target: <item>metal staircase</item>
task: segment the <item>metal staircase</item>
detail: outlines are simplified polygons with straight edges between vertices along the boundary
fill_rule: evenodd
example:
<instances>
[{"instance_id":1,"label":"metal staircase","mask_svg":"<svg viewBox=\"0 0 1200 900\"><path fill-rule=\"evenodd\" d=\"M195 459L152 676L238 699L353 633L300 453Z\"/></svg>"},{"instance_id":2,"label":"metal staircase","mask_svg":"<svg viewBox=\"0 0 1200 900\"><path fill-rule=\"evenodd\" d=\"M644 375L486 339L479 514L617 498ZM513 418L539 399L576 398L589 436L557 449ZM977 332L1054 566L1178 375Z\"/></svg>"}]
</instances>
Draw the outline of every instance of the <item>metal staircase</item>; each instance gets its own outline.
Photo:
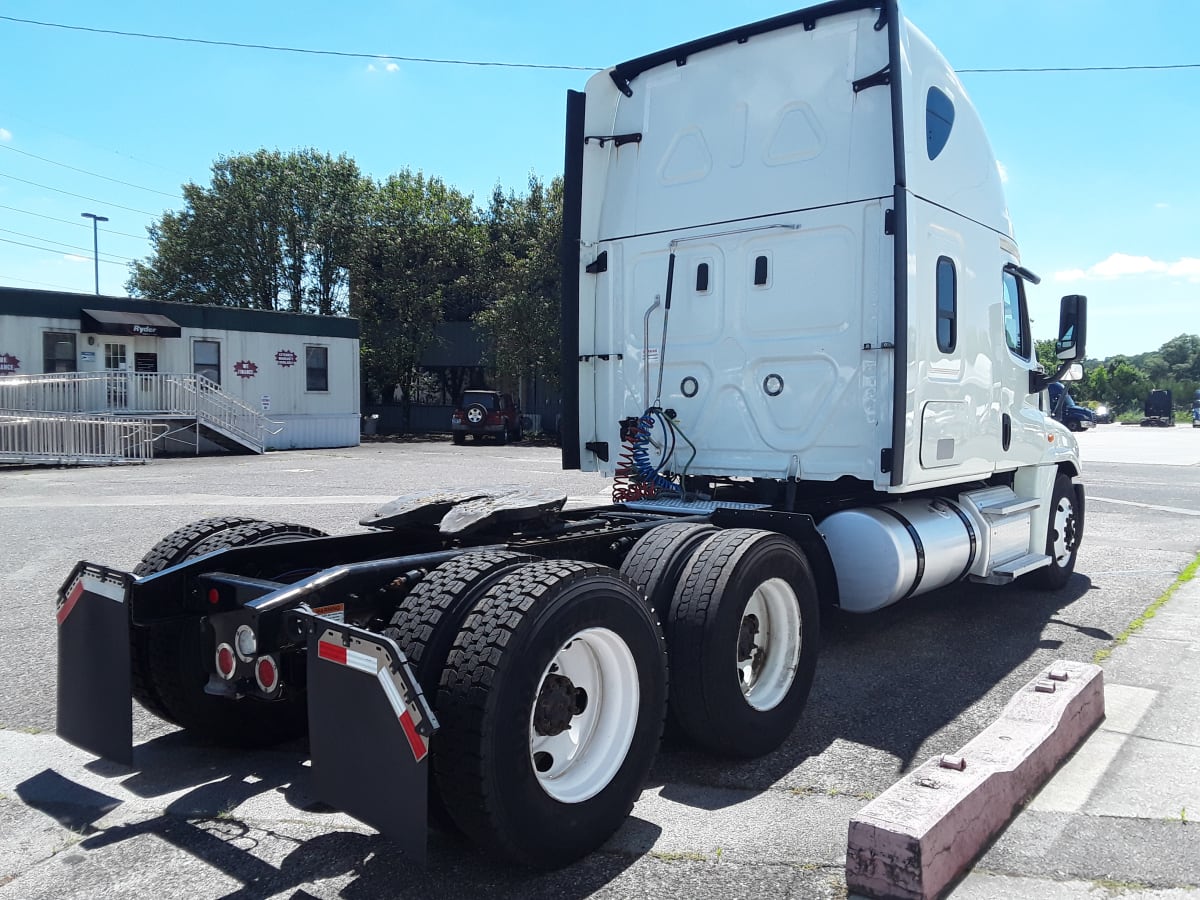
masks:
<instances>
[{"instance_id":1,"label":"metal staircase","mask_svg":"<svg viewBox=\"0 0 1200 900\"><path fill-rule=\"evenodd\" d=\"M121 427L144 427L159 423L151 441L186 443L200 452L201 436L230 451L263 454L266 435L278 433L282 426L266 418L261 411L222 391L217 383L199 374L183 373L95 372L0 377L0 416L12 427L13 447L4 446L3 460L33 451L33 446L16 446L16 435L23 434L32 441L30 426L15 427L19 420L47 419L39 435L67 428L64 422L90 423L87 427L121 433ZM61 446L81 446L78 440L71 445L63 438ZM119 446L109 436L107 446Z\"/></svg>"}]
</instances>

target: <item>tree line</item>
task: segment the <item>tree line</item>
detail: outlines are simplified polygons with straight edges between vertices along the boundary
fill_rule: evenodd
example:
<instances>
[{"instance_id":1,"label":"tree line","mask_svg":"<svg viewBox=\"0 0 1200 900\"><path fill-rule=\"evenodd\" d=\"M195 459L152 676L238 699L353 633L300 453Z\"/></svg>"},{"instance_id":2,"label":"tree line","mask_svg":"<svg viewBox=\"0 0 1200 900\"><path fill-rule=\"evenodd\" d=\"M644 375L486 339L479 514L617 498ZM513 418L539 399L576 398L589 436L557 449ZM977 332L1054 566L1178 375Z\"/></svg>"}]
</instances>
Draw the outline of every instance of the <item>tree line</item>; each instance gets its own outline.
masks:
<instances>
[{"instance_id":1,"label":"tree line","mask_svg":"<svg viewBox=\"0 0 1200 900\"><path fill-rule=\"evenodd\" d=\"M509 385L540 377L555 384L559 370L559 313L561 286L558 261L563 187L561 177L545 182L531 175L524 193L496 187L483 209L472 198L436 177L404 169L380 181L363 174L352 159L311 150L285 152L264 150L217 159L209 186L183 185L184 209L168 212L148 229L153 254L132 264L127 288L132 296L169 301L357 317L361 325L361 368L365 394L390 396L398 389L408 406L421 376L419 364L436 339L435 330L441 321L474 321L489 334L487 361Z\"/></svg>"},{"instance_id":2,"label":"tree line","mask_svg":"<svg viewBox=\"0 0 1200 900\"><path fill-rule=\"evenodd\" d=\"M1069 384L1070 393L1078 403L1105 404L1114 415L1140 413L1150 390L1163 389L1172 391L1174 402L1178 410L1189 407L1195 391L1200 389L1200 336L1182 334L1166 342L1157 350L1131 356L1117 355L1102 360L1090 359L1084 362L1085 375L1083 380ZM1037 341L1038 358L1047 370L1054 371L1054 341Z\"/></svg>"}]
</instances>

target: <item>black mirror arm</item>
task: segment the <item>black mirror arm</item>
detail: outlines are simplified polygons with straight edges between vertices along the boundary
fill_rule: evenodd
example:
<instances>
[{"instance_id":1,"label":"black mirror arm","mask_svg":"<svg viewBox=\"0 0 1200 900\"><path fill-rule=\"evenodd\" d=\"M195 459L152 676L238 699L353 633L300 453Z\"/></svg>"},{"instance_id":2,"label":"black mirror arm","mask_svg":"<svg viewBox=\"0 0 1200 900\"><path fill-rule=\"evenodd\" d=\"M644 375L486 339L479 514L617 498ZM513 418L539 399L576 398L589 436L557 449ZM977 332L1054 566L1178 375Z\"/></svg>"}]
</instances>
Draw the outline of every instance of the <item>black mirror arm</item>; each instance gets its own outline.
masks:
<instances>
[{"instance_id":1,"label":"black mirror arm","mask_svg":"<svg viewBox=\"0 0 1200 900\"><path fill-rule=\"evenodd\" d=\"M1078 360L1072 360L1070 361L1062 362L1059 367L1053 375L1049 375L1041 371L1030 371L1030 394L1038 393L1045 389L1049 384L1060 381L1067 372Z\"/></svg>"}]
</instances>

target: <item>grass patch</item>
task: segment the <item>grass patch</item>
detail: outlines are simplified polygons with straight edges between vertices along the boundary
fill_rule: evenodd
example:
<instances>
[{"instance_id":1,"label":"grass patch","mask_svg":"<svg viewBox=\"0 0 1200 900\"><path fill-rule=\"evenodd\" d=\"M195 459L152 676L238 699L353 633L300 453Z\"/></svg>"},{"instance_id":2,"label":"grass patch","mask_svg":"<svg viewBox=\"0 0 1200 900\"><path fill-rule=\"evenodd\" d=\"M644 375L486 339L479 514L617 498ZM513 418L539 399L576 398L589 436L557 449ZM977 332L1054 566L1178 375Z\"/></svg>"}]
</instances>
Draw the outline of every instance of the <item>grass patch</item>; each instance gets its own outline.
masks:
<instances>
[{"instance_id":1,"label":"grass patch","mask_svg":"<svg viewBox=\"0 0 1200 900\"><path fill-rule=\"evenodd\" d=\"M1154 601L1117 636L1109 646L1096 651L1093 656L1093 661L1098 664L1109 658L1116 647L1125 644L1130 636L1141 630L1149 620L1155 617L1157 612L1181 586L1193 580L1200 568L1200 556L1197 556L1179 575L1176 579L1159 598Z\"/></svg>"},{"instance_id":2,"label":"grass patch","mask_svg":"<svg viewBox=\"0 0 1200 900\"><path fill-rule=\"evenodd\" d=\"M665 862L706 861L708 857L702 853L694 851L682 851L674 852L652 851L650 855L654 858Z\"/></svg>"},{"instance_id":3,"label":"grass patch","mask_svg":"<svg viewBox=\"0 0 1200 900\"><path fill-rule=\"evenodd\" d=\"M1099 879L1092 881L1096 886L1106 891L1111 895L1120 895L1129 892L1142 892L1149 889L1149 885L1134 881L1119 881L1108 879Z\"/></svg>"}]
</instances>

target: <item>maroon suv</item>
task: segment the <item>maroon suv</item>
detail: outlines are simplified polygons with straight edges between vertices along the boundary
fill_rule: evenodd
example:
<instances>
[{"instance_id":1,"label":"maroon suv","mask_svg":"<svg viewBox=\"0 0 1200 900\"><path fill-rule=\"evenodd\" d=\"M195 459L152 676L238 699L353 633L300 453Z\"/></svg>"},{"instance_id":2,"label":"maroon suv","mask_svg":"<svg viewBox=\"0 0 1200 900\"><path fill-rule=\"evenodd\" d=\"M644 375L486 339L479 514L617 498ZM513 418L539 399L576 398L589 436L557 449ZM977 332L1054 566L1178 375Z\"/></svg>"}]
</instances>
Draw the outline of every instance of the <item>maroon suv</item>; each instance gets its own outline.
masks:
<instances>
[{"instance_id":1,"label":"maroon suv","mask_svg":"<svg viewBox=\"0 0 1200 900\"><path fill-rule=\"evenodd\" d=\"M464 392L458 408L452 414L452 436L455 444L464 444L468 435L479 439L485 436L493 437L502 444L510 440L519 441L523 438L520 412L509 394L480 390L471 390Z\"/></svg>"}]
</instances>

